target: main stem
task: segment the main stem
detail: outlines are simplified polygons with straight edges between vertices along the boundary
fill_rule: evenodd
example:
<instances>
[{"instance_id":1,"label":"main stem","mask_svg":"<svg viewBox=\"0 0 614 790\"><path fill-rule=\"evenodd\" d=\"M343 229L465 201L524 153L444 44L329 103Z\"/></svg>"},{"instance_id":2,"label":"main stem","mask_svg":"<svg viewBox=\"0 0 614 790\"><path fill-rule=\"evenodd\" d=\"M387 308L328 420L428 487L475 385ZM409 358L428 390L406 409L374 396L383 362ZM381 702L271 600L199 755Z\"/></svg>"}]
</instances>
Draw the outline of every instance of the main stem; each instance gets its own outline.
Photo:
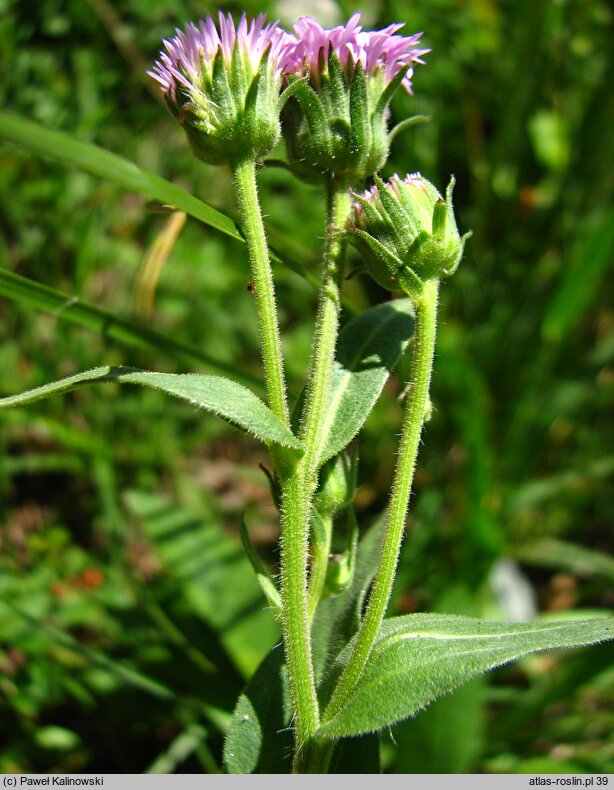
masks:
<instances>
[{"instance_id":1,"label":"main stem","mask_svg":"<svg viewBox=\"0 0 614 790\"><path fill-rule=\"evenodd\" d=\"M366 613L361 624L352 654L339 679L323 716L323 722L329 721L340 711L352 692L363 671L385 614L391 593L404 530L422 428L429 401L429 391L435 346L438 290L438 280L429 280L424 285L424 291L420 298L415 300L415 333L410 390L407 398L395 477L393 484L386 525L379 562Z\"/></svg>"},{"instance_id":2,"label":"main stem","mask_svg":"<svg viewBox=\"0 0 614 790\"><path fill-rule=\"evenodd\" d=\"M251 290L256 301L261 347L268 400L271 409L287 427L290 423L286 394L285 379L272 273L266 237L258 197L256 179L256 166L253 160L245 160L234 165L233 170L235 193L241 219L242 229L247 243L251 267L252 286Z\"/></svg>"},{"instance_id":3,"label":"main stem","mask_svg":"<svg viewBox=\"0 0 614 790\"><path fill-rule=\"evenodd\" d=\"M327 225L323 282L320 295L310 370L300 436L305 448L304 454L282 481L281 585L283 634L290 692L294 714L295 746L295 772L303 771L303 753L319 726L319 713L312 659L307 590L310 522L312 498L317 486L317 475L322 446L322 416L327 406L340 312L340 287L346 245L339 231L343 228L351 204L347 190L336 190L331 187L328 192Z\"/></svg>"},{"instance_id":4,"label":"main stem","mask_svg":"<svg viewBox=\"0 0 614 790\"><path fill-rule=\"evenodd\" d=\"M345 259L346 243L341 232L344 227L350 207L350 196L347 189L339 189L329 186L327 193L327 224L325 242L323 283L321 287L312 354L309 373L305 406L301 426L301 438L307 447L308 467L311 477L315 477L322 447L323 416L328 404L329 388L335 351L341 300L341 286Z\"/></svg>"}]
</instances>

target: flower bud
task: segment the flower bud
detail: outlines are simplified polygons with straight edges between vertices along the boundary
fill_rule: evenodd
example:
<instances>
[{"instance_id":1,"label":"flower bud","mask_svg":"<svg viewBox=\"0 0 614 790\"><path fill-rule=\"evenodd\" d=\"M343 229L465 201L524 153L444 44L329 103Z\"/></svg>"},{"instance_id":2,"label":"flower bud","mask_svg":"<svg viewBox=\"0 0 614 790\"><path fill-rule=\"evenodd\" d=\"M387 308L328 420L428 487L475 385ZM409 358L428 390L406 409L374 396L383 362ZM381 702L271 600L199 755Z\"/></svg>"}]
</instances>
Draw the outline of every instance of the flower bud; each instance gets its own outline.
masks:
<instances>
[{"instance_id":1,"label":"flower bud","mask_svg":"<svg viewBox=\"0 0 614 790\"><path fill-rule=\"evenodd\" d=\"M325 586L325 596L338 595L344 591L351 584L354 573L354 567L352 563L352 557L346 553L332 555L327 566Z\"/></svg>"},{"instance_id":2,"label":"flower bud","mask_svg":"<svg viewBox=\"0 0 614 790\"><path fill-rule=\"evenodd\" d=\"M346 508L353 500L356 488L357 470L357 460L355 452L349 456L343 453L329 460L322 468L320 472L320 483L319 488L314 498L314 507L321 513L334 514Z\"/></svg>"},{"instance_id":3,"label":"flower bud","mask_svg":"<svg viewBox=\"0 0 614 790\"><path fill-rule=\"evenodd\" d=\"M376 185L362 195L356 195L353 218L348 224L348 232L352 243L361 255L365 268L380 285L389 290L401 289L412 297L420 296L424 282L433 278L447 277L455 271L461 260L465 241L471 234L459 235L453 213L452 194L455 181L452 177L444 198L430 182L417 173L400 180L396 174L386 183L376 178Z\"/></svg>"},{"instance_id":4,"label":"flower bud","mask_svg":"<svg viewBox=\"0 0 614 790\"><path fill-rule=\"evenodd\" d=\"M360 14L355 14L345 26L326 31L313 19L304 16L294 27L297 38L296 44L285 51L284 69L293 97L287 102L282 113L282 129L291 170L307 182L320 183L331 178L344 187L359 183L379 170L387 159L389 150L388 107L393 95L402 84L411 93L412 62L422 63L420 57L429 50L416 48L421 34L405 37L395 34L403 25L392 25L380 31L364 32L358 24Z\"/></svg>"},{"instance_id":5,"label":"flower bud","mask_svg":"<svg viewBox=\"0 0 614 790\"><path fill-rule=\"evenodd\" d=\"M248 24L244 13L236 29L232 17L219 13L219 32L213 19L208 16L196 25L190 22L172 38L164 41L165 49L149 74L160 84L168 108L183 127L195 155L209 164L235 164L246 159L257 161L268 155L280 138L279 97L281 85L281 59L293 40L274 23L265 25L263 13Z\"/></svg>"}]
</instances>

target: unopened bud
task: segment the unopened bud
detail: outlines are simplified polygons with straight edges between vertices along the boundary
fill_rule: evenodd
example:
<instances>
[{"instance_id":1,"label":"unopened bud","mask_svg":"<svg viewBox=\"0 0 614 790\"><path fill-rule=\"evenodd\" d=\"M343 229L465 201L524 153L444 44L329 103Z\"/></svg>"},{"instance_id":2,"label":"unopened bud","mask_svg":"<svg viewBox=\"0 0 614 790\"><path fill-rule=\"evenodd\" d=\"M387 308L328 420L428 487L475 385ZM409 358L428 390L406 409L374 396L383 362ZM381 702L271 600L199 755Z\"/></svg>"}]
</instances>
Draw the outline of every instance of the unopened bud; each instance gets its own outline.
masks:
<instances>
[{"instance_id":1,"label":"unopened bud","mask_svg":"<svg viewBox=\"0 0 614 790\"><path fill-rule=\"evenodd\" d=\"M366 269L381 286L389 290L402 290L412 297L419 296L424 282L433 278L447 277L456 270L462 257L465 241L471 234L460 236L453 213L452 194L454 183L453 177L446 191L445 200L433 185L419 174L412 174L403 179L395 175L386 184L378 178L374 187L356 198L353 219L347 224L351 242L361 254Z\"/></svg>"}]
</instances>

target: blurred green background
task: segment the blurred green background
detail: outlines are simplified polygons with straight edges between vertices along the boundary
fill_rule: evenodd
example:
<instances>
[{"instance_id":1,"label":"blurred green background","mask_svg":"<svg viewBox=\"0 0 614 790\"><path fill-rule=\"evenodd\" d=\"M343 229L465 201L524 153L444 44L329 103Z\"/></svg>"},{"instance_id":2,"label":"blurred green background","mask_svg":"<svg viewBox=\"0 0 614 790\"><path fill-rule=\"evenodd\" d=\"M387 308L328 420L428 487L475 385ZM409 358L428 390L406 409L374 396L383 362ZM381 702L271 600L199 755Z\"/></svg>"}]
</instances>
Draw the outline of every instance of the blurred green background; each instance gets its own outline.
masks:
<instances>
[{"instance_id":1,"label":"blurred green background","mask_svg":"<svg viewBox=\"0 0 614 790\"><path fill-rule=\"evenodd\" d=\"M385 174L419 171L443 188L454 172L459 228L474 230L459 272L444 288L432 398L436 407L421 450L409 527L394 597L394 611L436 610L497 618L614 609L612 544L614 449L614 310L611 268L614 239L612 6L605 0L385 0L362 6L368 28L405 20L408 33L423 29L428 65L416 68L413 96L396 96L392 120L420 113L433 119L396 137ZM3 413L0 424L0 771L218 772L224 732L241 685L280 636L238 542L238 519L243 509L262 555L275 567L277 528L257 445L224 424L154 392L106 385ZM171 219L139 196L77 171L3 145L0 149L0 261L3 268L77 297L197 349L247 377L259 378L256 320L244 247L190 219L179 233L158 279L152 275L151 248L172 233ZM190 0L0 0L0 106L114 151L171 180L233 216L229 174L196 162L145 74L165 35L215 7ZM614 772L614 650L611 645L567 654L546 654L499 671L460 690L383 736L384 768L391 772ZM211 371L205 363L158 346L143 347L68 320L64 310L40 311L8 286L0 297L0 393L11 393L106 362L170 371ZM315 274L323 236L322 196L282 170L267 168L259 176L271 242ZM363 527L384 508L393 470L406 358L363 429L358 508ZM299 394L310 348L315 291L304 278L280 264L275 269L291 394ZM309 12L329 26L362 8L350 1L265 2L245 6L289 22ZM348 283L348 298L361 307L389 298L373 283L359 276Z\"/></svg>"}]
</instances>

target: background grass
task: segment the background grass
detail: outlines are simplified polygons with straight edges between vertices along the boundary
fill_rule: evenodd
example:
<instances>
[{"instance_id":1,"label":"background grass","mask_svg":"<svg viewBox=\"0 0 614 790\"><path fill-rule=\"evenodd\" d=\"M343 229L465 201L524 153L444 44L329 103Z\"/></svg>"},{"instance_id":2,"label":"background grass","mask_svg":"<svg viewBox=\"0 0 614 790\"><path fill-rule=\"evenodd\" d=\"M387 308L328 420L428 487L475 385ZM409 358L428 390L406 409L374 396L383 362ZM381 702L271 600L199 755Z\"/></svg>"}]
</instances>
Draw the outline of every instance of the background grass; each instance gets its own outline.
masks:
<instances>
[{"instance_id":1,"label":"background grass","mask_svg":"<svg viewBox=\"0 0 614 790\"><path fill-rule=\"evenodd\" d=\"M509 616L518 605L561 616L575 608L612 609L612 522L614 335L611 266L614 245L611 8L605 0L386 0L361 7L368 27L404 20L408 31L424 30L428 65L415 70L415 95L395 98L392 120L427 113L434 119L397 137L385 175L419 170L442 188L454 172L459 228L475 230L458 274L445 285L432 398L436 408L420 455L413 507L394 599L397 613L428 609L492 617ZM237 541L238 519L244 509L261 554L275 566L276 521L256 444L223 424L155 392L105 387L71 394L3 414L0 426L0 771L216 771L229 715L243 683L279 635ZM155 242L171 232L169 215L135 193L6 144L0 148L0 259L3 269L84 300L135 326L197 350L189 356L155 337L145 345L113 330L108 320L82 325L61 305L45 311L10 282L0 296L0 392L8 394L100 364L123 364L175 372L212 370L206 358L260 380L256 320L244 246L190 219L180 231L157 280L144 265ZM0 0L0 106L131 159L234 216L229 175L196 162L144 73L176 25L215 9L189 0L39 0ZM572 654L538 656L469 685L383 737L385 769L392 772L518 771L571 773L613 771L614 677L611 645ZM281 170L264 169L259 180L271 241L284 255L316 273L324 217L319 194ZM386 504L400 419L398 399L408 367L405 359L363 431L358 500L361 524L366 525ZM299 394L310 347L315 290L304 278L280 263L275 267L291 394ZM348 296L360 307L388 298L374 283L357 277L348 284ZM309 9L325 23L337 24L360 6L346 0ZM289 23L308 6L268 2L246 5Z\"/></svg>"}]
</instances>

